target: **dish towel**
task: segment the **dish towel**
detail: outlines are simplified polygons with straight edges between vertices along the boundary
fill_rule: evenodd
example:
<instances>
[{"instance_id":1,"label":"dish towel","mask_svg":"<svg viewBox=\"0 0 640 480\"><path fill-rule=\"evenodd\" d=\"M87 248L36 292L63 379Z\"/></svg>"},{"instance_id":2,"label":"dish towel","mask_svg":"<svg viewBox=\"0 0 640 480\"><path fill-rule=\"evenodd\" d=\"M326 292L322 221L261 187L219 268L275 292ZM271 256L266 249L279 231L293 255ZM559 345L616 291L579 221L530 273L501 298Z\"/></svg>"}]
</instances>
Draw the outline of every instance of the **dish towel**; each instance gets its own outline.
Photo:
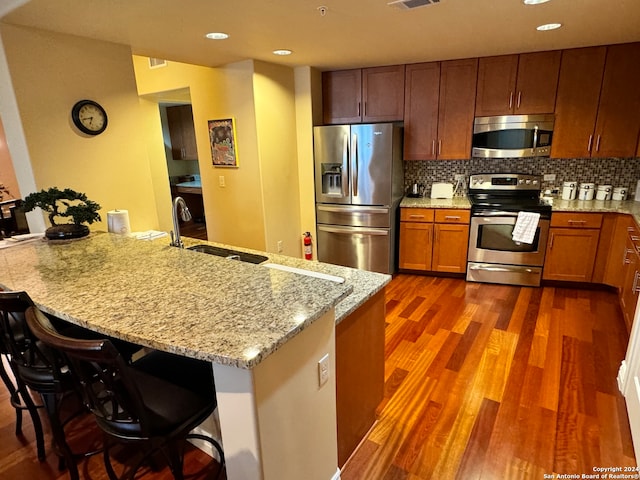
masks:
<instances>
[{"instance_id":1,"label":"dish towel","mask_svg":"<svg viewBox=\"0 0 640 480\"><path fill-rule=\"evenodd\" d=\"M524 212L520 211L518 215L513 231L512 236L513 241L522 243L533 244L534 239L540 217L540 213L528 212Z\"/></svg>"}]
</instances>

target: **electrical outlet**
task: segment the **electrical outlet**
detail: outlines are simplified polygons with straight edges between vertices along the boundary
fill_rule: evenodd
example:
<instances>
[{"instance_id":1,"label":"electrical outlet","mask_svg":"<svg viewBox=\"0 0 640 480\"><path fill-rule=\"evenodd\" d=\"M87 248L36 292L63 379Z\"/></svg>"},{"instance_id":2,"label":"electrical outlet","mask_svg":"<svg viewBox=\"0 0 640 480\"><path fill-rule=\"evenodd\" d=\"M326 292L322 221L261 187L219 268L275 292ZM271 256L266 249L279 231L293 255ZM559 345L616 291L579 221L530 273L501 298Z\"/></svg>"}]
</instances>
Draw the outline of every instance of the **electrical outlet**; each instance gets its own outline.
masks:
<instances>
[{"instance_id":1,"label":"electrical outlet","mask_svg":"<svg viewBox=\"0 0 640 480\"><path fill-rule=\"evenodd\" d=\"M556 180L556 174L544 174L543 179L544 181L548 181L551 182Z\"/></svg>"},{"instance_id":2,"label":"electrical outlet","mask_svg":"<svg viewBox=\"0 0 640 480\"><path fill-rule=\"evenodd\" d=\"M222 175L220 175L219 178L219 186L221 187L225 187L226 185L225 181L225 177Z\"/></svg>"},{"instance_id":3,"label":"electrical outlet","mask_svg":"<svg viewBox=\"0 0 640 480\"><path fill-rule=\"evenodd\" d=\"M454 180L455 179L457 181L463 180L465 179L465 175L463 174L455 174Z\"/></svg>"},{"instance_id":4,"label":"electrical outlet","mask_svg":"<svg viewBox=\"0 0 640 480\"><path fill-rule=\"evenodd\" d=\"M329 354L325 354L318 362L318 378L319 388L326 384L329 379Z\"/></svg>"},{"instance_id":5,"label":"electrical outlet","mask_svg":"<svg viewBox=\"0 0 640 480\"><path fill-rule=\"evenodd\" d=\"M282 253L283 251L283 242L284 241L281 240L277 241L277 251L278 253Z\"/></svg>"}]
</instances>

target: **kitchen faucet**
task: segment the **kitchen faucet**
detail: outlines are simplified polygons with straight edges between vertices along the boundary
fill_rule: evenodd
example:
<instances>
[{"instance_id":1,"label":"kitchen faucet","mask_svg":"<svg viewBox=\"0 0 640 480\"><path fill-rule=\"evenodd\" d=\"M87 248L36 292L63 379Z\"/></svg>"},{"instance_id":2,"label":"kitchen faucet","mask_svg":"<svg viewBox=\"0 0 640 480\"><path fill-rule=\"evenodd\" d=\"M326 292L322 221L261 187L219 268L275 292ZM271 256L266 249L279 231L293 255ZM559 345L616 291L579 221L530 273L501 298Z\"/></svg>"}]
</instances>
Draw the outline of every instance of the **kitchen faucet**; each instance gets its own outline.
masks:
<instances>
[{"instance_id":1,"label":"kitchen faucet","mask_svg":"<svg viewBox=\"0 0 640 480\"><path fill-rule=\"evenodd\" d=\"M172 240L170 245L180 248L184 248L184 245L181 239L180 232L178 217L178 209L180 206L181 212L180 216L184 222L192 220L192 216L183 198L178 196L174 199L172 212L173 226L174 229L171 233L171 238Z\"/></svg>"}]
</instances>

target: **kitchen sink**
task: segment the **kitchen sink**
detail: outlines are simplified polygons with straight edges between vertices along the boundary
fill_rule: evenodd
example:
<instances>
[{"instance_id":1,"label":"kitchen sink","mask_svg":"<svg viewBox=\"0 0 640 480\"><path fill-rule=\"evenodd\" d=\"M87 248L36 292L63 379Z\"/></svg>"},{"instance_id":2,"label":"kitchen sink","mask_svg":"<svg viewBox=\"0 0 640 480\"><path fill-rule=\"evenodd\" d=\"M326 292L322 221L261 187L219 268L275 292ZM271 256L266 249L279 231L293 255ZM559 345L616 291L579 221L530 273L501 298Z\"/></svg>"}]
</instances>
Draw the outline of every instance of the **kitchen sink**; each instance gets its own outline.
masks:
<instances>
[{"instance_id":1,"label":"kitchen sink","mask_svg":"<svg viewBox=\"0 0 640 480\"><path fill-rule=\"evenodd\" d=\"M207 254L218 256L249 263L258 264L265 262L269 258L262 255L248 253L225 248L202 244L189 247L187 249Z\"/></svg>"}]
</instances>

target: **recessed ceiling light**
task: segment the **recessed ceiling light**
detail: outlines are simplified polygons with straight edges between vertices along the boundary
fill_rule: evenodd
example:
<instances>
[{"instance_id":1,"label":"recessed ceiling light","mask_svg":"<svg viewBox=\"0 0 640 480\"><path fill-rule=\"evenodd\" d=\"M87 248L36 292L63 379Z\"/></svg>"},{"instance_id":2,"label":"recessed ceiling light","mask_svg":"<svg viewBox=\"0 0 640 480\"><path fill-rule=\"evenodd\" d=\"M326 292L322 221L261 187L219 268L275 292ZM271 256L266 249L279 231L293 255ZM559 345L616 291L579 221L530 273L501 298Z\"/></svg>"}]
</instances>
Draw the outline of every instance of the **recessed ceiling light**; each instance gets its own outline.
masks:
<instances>
[{"instance_id":1,"label":"recessed ceiling light","mask_svg":"<svg viewBox=\"0 0 640 480\"><path fill-rule=\"evenodd\" d=\"M561 27L563 25L560 23L551 23L547 24L541 25L535 28L539 31L545 31L557 29Z\"/></svg>"},{"instance_id":2,"label":"recessed ceiling light","mask_svg":"<svg viewBox=\"0 0 640 480\"><path fill-rule=\"evenodd\" d=\"M216 40L221 40L226 39L230 36L228 34L221 32L212 32L206 34L205 37L209 39Z\"/></svg>"},{"instance_id":3,"label":"recessed ceiling light","mask_svg":"<svg viewBox=\"0 0 640 480\"><path fill-rule=\"evenodd\" d=\"M292 51L287 49L279 49L273 51L273 54L281 56L285 56L293 54L292 53Z\"/></svg>"},{"instance_id":4,"label":"recessed ceiling light","mask_svg":"<svg viewBox=\"0 0 640 480\"><path fill-rule=\"evenodd\" d=\"M523 0L523 3L526 5L535 5L545 3L551 0Z\"/></svg>"}]
</instances>

